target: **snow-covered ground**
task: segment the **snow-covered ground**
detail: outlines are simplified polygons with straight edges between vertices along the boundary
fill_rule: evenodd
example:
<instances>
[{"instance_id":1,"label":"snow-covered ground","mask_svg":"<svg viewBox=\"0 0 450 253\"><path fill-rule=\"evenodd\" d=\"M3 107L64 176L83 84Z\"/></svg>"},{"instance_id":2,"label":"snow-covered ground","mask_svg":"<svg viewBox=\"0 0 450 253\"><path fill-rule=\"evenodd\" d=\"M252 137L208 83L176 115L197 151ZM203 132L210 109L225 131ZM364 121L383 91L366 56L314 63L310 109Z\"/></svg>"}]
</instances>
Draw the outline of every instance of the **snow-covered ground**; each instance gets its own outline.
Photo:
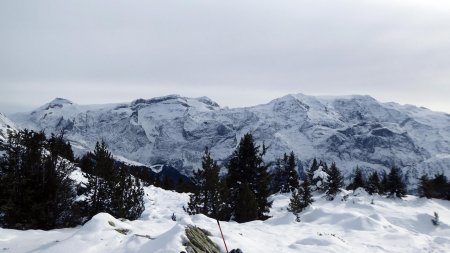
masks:
<instances>
[{"instance_id":1,"label":"snow-covered ground","mask_svg":"<svg viewBox=\"0 0 450 253\"><path fill-rule=\"evenodd\" d=\"M430 200L409 196L402 200L368 196L363 192L354 195L350 192L347 201L342 200L343 194L332 201L327 201L320 196L315 196L316 202L301 214L301 222L295 222L295 217L285 210L289 201L289 195L273 195L274 204L271 212L272 218L265 221L256 221L240 224L233 222L220 222L229 248L241 248L245 253L262 252L399 252L450 252L450 202L442 200ZM30 252L68 253L72 252L101 253L141 252L150 253L178 253L184 250L183 243L185 225L194 224L211 232L211 239L219 245L225 253L216 221L202 215L189 216L181 209L188 202L188 195L172 192L151 186L146 188L146 209L141 218L135 221L120 221L105 213L99 214L83 226L73 228L48 231L33 230L23 231L0 229L0 250L7 253ZM435 227L431 221L434 211L439 213L441 224ZM176 215L177 221L171 220L172 212Z\"/></svg>"}]
</instances>

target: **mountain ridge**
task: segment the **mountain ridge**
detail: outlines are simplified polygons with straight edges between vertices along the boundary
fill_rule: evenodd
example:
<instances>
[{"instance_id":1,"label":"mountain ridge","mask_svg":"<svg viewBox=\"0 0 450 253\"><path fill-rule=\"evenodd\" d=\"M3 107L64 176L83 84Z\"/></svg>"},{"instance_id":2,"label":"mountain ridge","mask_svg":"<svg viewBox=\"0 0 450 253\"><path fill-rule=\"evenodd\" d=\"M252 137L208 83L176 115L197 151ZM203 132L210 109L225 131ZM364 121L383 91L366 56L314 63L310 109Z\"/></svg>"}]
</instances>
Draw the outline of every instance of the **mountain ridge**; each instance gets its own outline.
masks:
<instances>
[{"instance_id":1,"label":"mountain ridge","mask_svg":"<svg viewBox=\"0 0 450 253\"><path fill-rule=\"evenodd\" d=\"M96 141L103 139L108 143L113 153L146 165L165 164L175 167L185 174L190 174L192 170L200 167L200 159L205 146L210 147L212 154L221 164L225 163L240 139L246 132L251 132L259 144L263 142L270 147L266 159L272 161L285 152L294 151L299 159L299 170L305 168L314 157L328 162L335 161L347 175L358 166L373 170L385 170L394 165L402 168L412 179L423 173L444 173L450 176L450 115L415 106L392 103L382 103L367 95L331 96L310 96L299 93L287 95L259 105L237 108L220 107L217 103L207 97L191 98L174 95L145 99L137 99L127 103L96 105L79 105L65 99L56 99L29 113L20 113L11 115L11 119L19 126L49 132L66 131L66 135L80 152L92 148Z\"/></svg>"}]
</instances>

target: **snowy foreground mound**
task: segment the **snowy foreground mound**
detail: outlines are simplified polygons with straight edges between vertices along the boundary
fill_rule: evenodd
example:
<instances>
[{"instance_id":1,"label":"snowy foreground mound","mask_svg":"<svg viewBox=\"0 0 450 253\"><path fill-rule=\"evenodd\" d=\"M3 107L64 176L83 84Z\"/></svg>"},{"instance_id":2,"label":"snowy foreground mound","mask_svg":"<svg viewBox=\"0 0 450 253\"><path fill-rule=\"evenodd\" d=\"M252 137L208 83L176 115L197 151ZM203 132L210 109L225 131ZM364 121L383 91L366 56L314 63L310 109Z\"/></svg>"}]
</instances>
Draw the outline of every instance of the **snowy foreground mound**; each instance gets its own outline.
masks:
<instances>
[{"instance_id":1,"label":"snowy foreground mound","mask_svg":"<svg viewBox=\"0 0 450 253\"><path fill-rule=\"evenodd\" d=\"M338 196L334 202L327 201L318 196L312 206L302 213L300 223L295 222L295 217L286 211L289 200L289 195L279 195L273 196L274 203L271 212L272 218L266 221L256 221L243 224L232 222L220 222L229 248L240 248L246 253L259 252L423 252L450 252L450 202L442 200L430 200L409 196L402 200L395 200L368 196L361 192L357 197L351 193L346 201L342 201L342 196ZM168 253L178 253L183 250L184 231L186 224L193 224L211 232L211 239L224 250L216 222L203 215L189 216L183 212L182 206L188 201L188 195L163 190L151 186L146 189L146 210L139 221L120 221L105 213L98 214L82 227L47 231L34 230L30 231L23 231L0 229L0 249L4 252L43 252L66 253L74 252L111 253L117 252ZM431 221L434 212L438 212L441 223L437 228ZM176 215L177 221L171 220L172 212Z\"/></svg>"}]
</instances>

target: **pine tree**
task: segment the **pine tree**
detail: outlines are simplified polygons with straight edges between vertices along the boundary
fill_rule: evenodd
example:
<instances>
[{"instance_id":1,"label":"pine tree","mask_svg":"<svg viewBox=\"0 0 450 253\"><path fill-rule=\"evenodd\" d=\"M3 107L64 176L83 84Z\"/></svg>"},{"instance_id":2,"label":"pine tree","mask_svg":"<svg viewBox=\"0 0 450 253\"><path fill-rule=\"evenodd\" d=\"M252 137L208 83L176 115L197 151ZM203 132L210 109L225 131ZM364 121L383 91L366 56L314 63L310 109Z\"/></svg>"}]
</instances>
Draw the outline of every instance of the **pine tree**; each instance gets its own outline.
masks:
<instances>
[{"instance_id":1,"label":"pine tree","mask_svg":"<svg viewBox=\"0 0 450 253\"><path fill-rule=\"evenodd\" d=\"M450 195L450 185L447 181L447 177L446 176L442 174L437 174L439 175L435 175L434 179L432 179L432 197L435 198L444 199L448 199Z\"/></svg>"},{"instance_id":2,"label":"pine tree","mask_svg":"<svg viewBox=\"0 0 450 253\"><path fill-rule=\"evenodd\" d=\"M6 152L1 161L0 182L2 189L0 196L0 211L2 214L0 218L0 223L9 228L24 229L50 229L68 226L75 225L79 222L73 214L72 210L75 202L76 195L74 182L68 175L75 169L71 164L62 159L55 150L46 150L51 144L43 132L38 133L24 129L15 133L11 132L6 145Z\"/></svg>"},{"instance_id":3,"label":"pine tree","mask_svg":"<svg viewBox=\"0 0 450 253\"><path fill-rule=\"evenodd\" d=\"M373 172L369 177L365 188L367 192L371 195L375 193L380 193L380 187L381 189L380 180L377 172Z\"/></svg>"},{"instance_id":4,"label":"pine tree","mask_svg":"<svg viewBox=\"0 0 450 253\"><path fill-rule=\"evenodd\" d=\"M313 172L311 176L309 176L311 184L313 188L313 190L316 190L321 192L325 191L329 171L328 167L326 163L320 160ZM313 164L314 166L314 161Z\"/></svg>"},{"instance_id":5,"label":"pine tree","mask_svg":"<svg viewBox=\"0 0 450 253\"><path fill-rule=\"evenodd\" d=\"M272 201L269 201L268 198L270 195L270 191L269 187L270 183L270 176L268 172L268 169L266 165L262 164L261 166L257 168L256 173L256 183L253 192L256 198L257 203L257 207L258 219L263 220L270 218L271 217L267 215L270 211L270 207L272 206ZM262 153L258 154L262 157Z\"/></svg>"},{"instance_id":6,"label":"pine tree","mask_svg":"<svg viewBox=\"0 0 450 253\"><path fill-rule=\"evenodd\" d=\"M308 178L305 178L305 179L300 186L301 191L302 195L301 193L302 202L305 208L314 202L312 195L311 186Z\"/></svg>"},{"instance_id":7,"label":"pine tree","mask_svg":"<svg viewBox=\"0 0 450 253\"><path fill-rule=\"evenodd\" d=\"M87 215L91 217L101 212L107 212L111 213L111 202L112 190L114 186L114 182L117 176L117 172L114 168L114 161L111 154L108 150L105 142L103 140L101 143L97 142L93 153L94 165L88 170L92 170L92 174L85 173L84 175L88 180L86 187L87 196L86 201L89 208Z\"/></svg>"},{"instance_id":8,"label":"pine tree","mask_svg":"<svg viewBox=\"0 0 450 253\"><path fill-rule=\"evenodd\" d=\"M227 183L230 193L229 193L231 204L230 202L230 207L234 215L235 221L242 220L242 218L237 210L243 210L246 206L239 206L245 203L237 201L243 199L241 191L244 189L242 185L247 185L256 200L256 208L257 218L264 219L268 217L264 214L268 212L272 203L267 200L269 196L269 175L267 172L267 167L264 163L262 157L266 150L264 144L261 152L259 147L254 144L253 137L252 135L248 133L241 139L239 145L232 155L227 167L228 168ZM254 212L252 210L248 212Z\"/></svg>"},{"instance_id":9,"label":"pine tree","mask_svg":"<svg viewBox=\"0 0 450 253\"><path fill-rule=\"evenodd\" d=\"M219 183L219 194L220 198L218 202L218 206L215 214L217 219L220 220L229 221L231 218L232 212L233 214L232 205L233 201L231 200L229 188L227 184L227 180L223 179L221 179Z\"/></svg>"},{"instance_id":10,"label":"pine tree","mask_svg":"<svg viewBox=\"0 0 450 253\"><path fill-rule=\"evenodd\" d=\"M70 142L66 142L64 139L64 133L62 132L58 135L56 135L52 133L46 144L46 149L51 153L55 155L66 159L72 162L74 162L74 155L71 146Z\"/></svg>"},{"instance_id":11,"label":"pine tree","mask_svg":"<svg viewBox=\"0 0 450 253\"><path fill-rule=\"evenodd\" d=\"M272 178L273 178L271 186L271 192L273 193L277 193L282 192L282 188L283 189L286 182L285 177L283 161L282 159L278 158L275 163L275 167L273 171L273 175Z\"/></svg>"},{"instance_id":12,"label":"pine tree","mask_svg":"<svg viewBox=\"0 0 450 253\"><path fill-rule=\"evenodd\" d=\"M381 194L385 194L388 190L388 180L387 175L385 171L383 171L383 175L380 185L380 192Z\"/></svg>"},{"instance_id":13,"label":"pine tree","mask_svg":"<svg viewBox=\"0 0 450 253\"><path fill-rule=\"evenodd\" d=\"M292 212L297 218L298 223L300 220L299 213L303 211L306 207L313 203L312 195L310 187L309 179L305 177L305 179L302 183L299 188L293 191L292 194L288 208L288 211Z\"/></svg>"},{"instance_id":14,"label":"pine tree","mask_svg":"<svg viewBox=\"0 0 450 253\"><path fill-rule=\"evenodd\" d=\"M122 167L116 168L112 154L108 150L106 143L103 140L101 143L97 143L93 154L87 154L88 157L92 157L93 162L86 162L85 165L93 164L92 168L86 168L86 170L92 172L84 174L88 181L85 187L86 196L85 205L87 207L86 214L89 218L100 212L106 212L119 218L135 219L139 217L144 210L143 200L144 192L141 183L138 179L134 179L130 174L127 168Z\"/></svg>"},{"instance_id":15,"label":"pine tree","mask_svg":"<svg viewBox=\"0 0 450 253\"><path fill-rule=\"evenodd\" d=\"M310 182L312 183L313 181L314 172L319 168L318 163L316 159L317 158L314 158L312 163L310 167L306 172L307 176L308 177Z\"/></svg>"},{"instance_id":16,"label":"pine tree","mask_svg":"<svg viewBox=\"0 0 450 253\"><path fill-rule=\"evenodd\" d=\"M442 174L437 174L433 179L429 179L427 175L423 175L419 180L419 194L421 197L434 198L445 199L449 199L450 197L450 184L448 181L447 183L447 178Z\"/></svg>"},{"instance_id":17,"label":"pine tree","mask_svg":"<svg viewBox=\"0 0 450 253\"><path fill-rule=\"evenodd\" d=\"M300 222L300 220L299 213L303 211L304 207L301 194L300 189L298 190L294 190L292 193L289 204L287 209L288 211L293 213L296 217L296 221L299 222Z\"/></svg>"},{"instance_id":18,"label":"pine tree","mask_svg":"<svg viewBox=\"0 0 450 253\"><path fill-rule=\"evenodd\" d=\"M419 183L418 192L420 197L432 198L431 197L432 193L430 192L432 191L431 188L432 188L431 183L428 177L428 175L424 174L426 175L421 176L420 180L419 178Z\"/></svg>"},{"instance_id":19,"label":"pine tree","mask_svg":"<svg viewBox=\"0 0 450 253\"><path fill-rule=\"evenodd\" d=\"M218 218L218 213L220 213L221 202L222 202L220 191L219 167L217 164L217 162L212 159L208 148L205 148L205 152L202 159L202 169L195 171L193 176L191 179L194 185L194 192L190 196L190 200L188 203L188 207L186 211L190 214L196 214L201 213L213 218Z\"/></svg>"},{"instance_id":20,"label":"pine tree","mask_svg":"<svg viewBox=\"0 0 450 253\"><path fill-rule=\"evenodd\" d=\"M299 178L296 169L295 155L293 151L292 151L289 156L286 166L287 176L287 182L288 188L290 193L299 187Z\"/></svg>"},{"instance_id":21,"label":"pine tree","mask_svg":"<svg viewBox=\"0 0 450 253\"><path fill-rule=\"evenodd\" d=\"M339 169L337 168L335 163L333 162L329 170L327 182L326 181L325 187L326 195L329 200L333 200L337 193L340 192L344 184L343 183L343 178L341 174Z\"/></svg>"},{"instance_id":22,"label":"pine tree","mask_svg":"<svg viewBox=\"0 0 450 253\"><path fill-rule=\"evenodd\" d=\"M144 210L144 201L143 203L144 192L140 180L132 177L127 168L123 167L118 167L119 172L115 181L115 186L111 190L112 193L111 198L111 207L109 208L110 214L116 217L126 218L127 219L134 220L140 217L140 216Z\"/></svg>"},{"instance_id":23,"label":"pine tree","mask_svg":"<svg viewBox=\"0 0 450 253\"><path fill-rule=\"evenodd\" d=\"M235 221L241 223L255 220L259 218L258 209L258 205L256 197L249 187L249 185L246 181L245 183L241 184L239 194L236 200L237 204L236 203L235 216Z\"/></svg>"},{"instance_id":24,"label":"pine tree","mask_svg":"<svg viewBox=\"0 0 450 253\"><path fill-rule=\"evenodd\" d=\"M348 188L352 190L356 190L358 188L365 188L366 184L366 183L362 174L361 168L360 170L358 166L355 171L355 175L352 182L351 183Z\"/></svg>"},{"instance_id":25,"label":"pine tree","mask_svg":"<svg viewBox=\"0 0 450 253\"><path fill-rule=\"evenodd\" d=\"M193 172L191 179L191 180L194 185L194 187L193 191L189 196L189 201L187 204L187 208L184 208L186 212L190 215L194 215L197 214L202 213L203 209L203 205L205 201L205 197L204 197L202 188L203 188L205 183L204 176L204 172L201 170L197 170Z\"/></svg>"},{"instance_id":26,"label":"pine tree","mask_svg":"<svg viewBox=\"0 0 450 253\"><path fill-rule=\"evenodd\" d=\"M387 181L387 191L389 196L395 196L399 198L405 197L406 193L406 187L402 179L401 170L395 167L392 167L390 173L388 174Z\"/></svg>"}]
</instances>

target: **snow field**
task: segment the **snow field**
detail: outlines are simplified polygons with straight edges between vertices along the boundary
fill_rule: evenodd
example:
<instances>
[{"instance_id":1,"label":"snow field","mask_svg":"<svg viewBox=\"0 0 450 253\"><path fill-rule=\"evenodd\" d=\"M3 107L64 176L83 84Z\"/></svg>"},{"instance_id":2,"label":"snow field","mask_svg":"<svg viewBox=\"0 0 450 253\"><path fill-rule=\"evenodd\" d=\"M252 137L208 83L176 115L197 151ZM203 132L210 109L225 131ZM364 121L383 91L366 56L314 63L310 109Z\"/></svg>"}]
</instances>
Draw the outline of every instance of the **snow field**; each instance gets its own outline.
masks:
<instances>
[{"instance_id":1,"label":"snow field","mask_svg":"<svg viewBox=\"0 0 450 253\"><path fill-rule=\"evenodd\" d=\"M295 216L286 211L290 194L279 194L271 197L274 202L271 211L272 218L265 221L256 221L240 224L233 222L220 222L229 250L240 247L245 253L268 252L389 252L450 252L450 202L442 200L431 200L409 196L402 200L367 195L363 190L354 192L344 191L332 201L325 200L322 195L316 195L314 203L300 214L301 222L295 222ZM7 253L32 252L66 253L77 252L100 253L178 253L183 250L184 230L186 224L193 224L211 232L211 239L225 251L216 221L203 215L188 216L183 210L189 198L187 194L180 194L151 186L145 188L145 201L146 209L141 218L135 221L122 221L104 213L98 214L83 226L75 228L46 231L35 230L23 231L0 229L0 250ZM436 227L430 222L434 212L439 214L441 224ZM170 219L174 212L177 222ZM341 200L348 194L347 201Z\"/></svg>"}]
</instances>

